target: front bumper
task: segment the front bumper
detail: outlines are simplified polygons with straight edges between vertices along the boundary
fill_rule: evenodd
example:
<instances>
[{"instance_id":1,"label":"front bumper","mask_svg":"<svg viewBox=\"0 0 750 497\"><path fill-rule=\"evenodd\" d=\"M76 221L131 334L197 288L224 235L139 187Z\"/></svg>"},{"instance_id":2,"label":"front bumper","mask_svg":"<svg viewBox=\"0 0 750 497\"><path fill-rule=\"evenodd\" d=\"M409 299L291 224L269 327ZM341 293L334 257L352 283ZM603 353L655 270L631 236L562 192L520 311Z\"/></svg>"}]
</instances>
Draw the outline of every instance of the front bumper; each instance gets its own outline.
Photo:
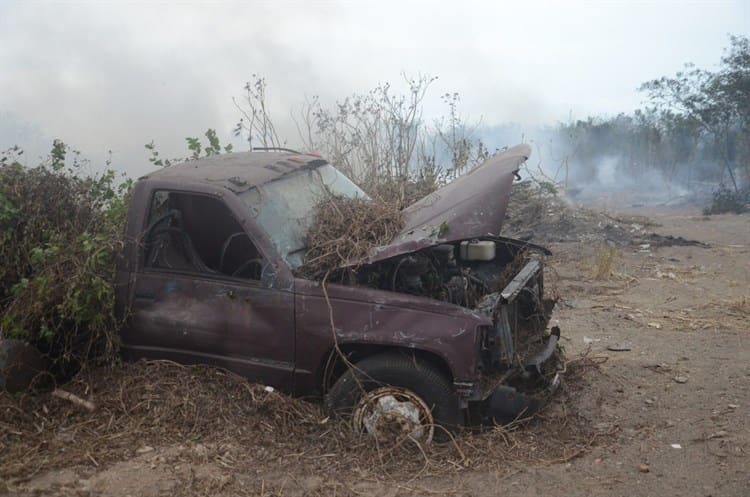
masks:
<instances>
[{"instance_id":1,"label":"front bumper","mask_svg":"<svg viewBox=\"0 0 750 497\"><path fill-rule=\"evenodd\" d=\"M548 387L541 392L537 392L532 394L519 392L516 388L505 385L499 385L485 403L483 411L485 419L494 423L507 424L513 421L530 417L540 410L548 401L554 392L559 388L561 381L561 372L556 372Z\"/></svg>"},{"instance_id":2,"label":"front bumper","mask_svg":"<svg viewBox=\"0 0 750 497\"><path fill-rule=\"evenodd\" d=\"M557 350L557 346L560 336L560 328L556 326L551 329L550 337L542 350L526 360L523 371L513 371L506 373L505 378L509 378L514 373L519 376L529 379L533 378L534 383L541 384L539 388L522 392L515 387L503 383L497 384L483 401L484 418L495 423L506 424L519 419L530 417L541 409L558 389L561 383L561 371L545 371L547 363L551 361Z\"/></svg>"},{"instance_id":3,"label":"front bumper","mask_svg":"<svg viewBox=\"0 0 750 497\"><path fill-rule=\"evenodd\" d=\"M556 326L551 329L547 342L536 354L526 359L524 363L483 379L480 383L458 383L454 384L464 406L470 409L471 419L482 424L506 424L519 419L530 417L542 408L560 387L563 371L559 369L560 358L557 346L560 336L560 329Z\"/></svg>"},{"instance_id":4,"label":"front bumper","mask_svg":"<svg viewBox=\"0 0 750 497\"><path fill-rule=\"evenodd\" d=\"M477 408L482 423L497 423L506 424L515 420L531 416L544 406L561 383L558 345L561 330L555 325L545 334L554 302L543 299L543 267L539 260L529 259L501 291L485 295L476 308L493 319L494 327L482 335L480 351L482 359L483 376L479 384L463 384L464 390L457 388L457 392L467 401L464 406Z\"/></svg>"}]
</instances>

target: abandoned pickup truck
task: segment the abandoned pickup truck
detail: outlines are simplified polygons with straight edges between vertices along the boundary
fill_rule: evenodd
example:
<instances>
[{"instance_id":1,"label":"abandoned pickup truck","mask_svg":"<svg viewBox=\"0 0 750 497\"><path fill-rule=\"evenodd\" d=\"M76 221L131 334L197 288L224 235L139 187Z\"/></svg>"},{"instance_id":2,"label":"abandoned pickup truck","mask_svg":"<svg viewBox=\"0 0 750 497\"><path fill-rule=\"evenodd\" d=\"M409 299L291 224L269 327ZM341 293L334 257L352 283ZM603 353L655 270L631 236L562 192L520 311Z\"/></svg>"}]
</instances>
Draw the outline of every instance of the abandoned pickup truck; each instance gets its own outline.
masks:
<instances>
[{"instance_id":1,"label":"abandoned pickup truck","mask_svg":"<svg viewBox=\"0 0 750 497\"><path fill-rule=\"evenodd\" d=\"M280 150L226 154L183 163L143 176L134 186L128 217L126 245L118 267L118 310L129 317L121 334L126 358L165 358L184 363L203 363L223 367L253 380L299 396L324 398L330 411L350 416L357 429L374 434L395 428L427 441L433 437L435 426L454 427L470 422L505 422L534 411L559 382L558 327L547 330L553 302L543 297L542 247L499 235L514 176L531 151L527 145L519 145L497 154L467 174L403 210L405 228L387 245L373 249L365 259L352 262L349 279L324 284L295 276L305 259L305 236L316 203L326 194L367 197L358 186L322 158Z\"/></svg>"}]
</instances>

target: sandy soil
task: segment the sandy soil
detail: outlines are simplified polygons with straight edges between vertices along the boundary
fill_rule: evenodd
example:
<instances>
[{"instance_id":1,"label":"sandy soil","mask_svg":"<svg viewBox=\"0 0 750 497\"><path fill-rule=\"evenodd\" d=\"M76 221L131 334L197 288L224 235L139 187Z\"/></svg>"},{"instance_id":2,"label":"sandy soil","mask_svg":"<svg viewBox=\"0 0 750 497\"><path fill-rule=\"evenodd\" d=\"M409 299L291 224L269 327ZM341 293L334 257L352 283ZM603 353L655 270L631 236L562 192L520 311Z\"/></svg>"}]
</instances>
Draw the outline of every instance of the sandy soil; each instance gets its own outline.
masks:
<instances>
[{"instance_id":1,"label":"sandy soil","mask_svg":"<svg viewBox=\"0 0 750 497\"><path fill-rule=\"evenodd\" d=\"M324 471L326 456L336 460L341 455L318 453L315 465L300 463L298 473L293 468L306 456L291 453L268 464L242 464L242 459L257 460L258 454L244 453L242 447L212 444L199 438L160 446L146 439L115 460L99 464L92 452L90 465L75 459L69 466L0 481L0 494L11 495L266 495L354 495L567 496L590 495L614 496L747 497L750 493L750 306L750 215L701 216L697 209L632 209L626 214L647 215L658 223L653 232L706 242L710 248L692 246L654 247L644 245L615 248L613 260L604 258L597 242L552 243L553 255L547 282L562 298L555 315L563 331L565 349L570 358L587 351L589 360L599 365L588 370L583 387L574 391L575 401L593 431L607 434L568 454L565 450L550 460L541 457L498 460L497 465L470 461L494 455L478 448L465 463L451 470L384 472L376 464L348 466L338 459L335 472ZM525 436L520 450L538 451L534 435ZM593 277L597 269L604 269L605 277L598 280ZM545 426L546 432L555 432L555 426Z\"/></svg>"}]
</instances>

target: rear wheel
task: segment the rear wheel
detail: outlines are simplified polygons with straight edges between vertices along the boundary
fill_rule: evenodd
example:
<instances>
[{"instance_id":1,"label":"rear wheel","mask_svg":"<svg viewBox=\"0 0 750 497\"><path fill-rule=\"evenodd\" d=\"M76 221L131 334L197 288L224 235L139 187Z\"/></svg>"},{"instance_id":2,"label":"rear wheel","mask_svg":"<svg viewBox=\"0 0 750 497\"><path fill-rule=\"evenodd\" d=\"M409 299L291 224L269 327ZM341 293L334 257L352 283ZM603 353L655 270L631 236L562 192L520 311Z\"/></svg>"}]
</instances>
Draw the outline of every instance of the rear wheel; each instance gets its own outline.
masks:
<instances>
[{"instance_id":1,"label":"rear wheel","mask_svg":"<svg viewBox=\"0 0 750 497\"><path fill-rule=\"evenodd\" d=\"M450 382L440 371L425 361L404 354L388 353L369 357L357 363L339 378L328 393L326 400L326 407L335 414L350 417L355 430L372 435L378 438L409 436L423 442L446 438L446 432L435 425L450 429L460 424L460 410Z\"/></svg>"}]
</instances>

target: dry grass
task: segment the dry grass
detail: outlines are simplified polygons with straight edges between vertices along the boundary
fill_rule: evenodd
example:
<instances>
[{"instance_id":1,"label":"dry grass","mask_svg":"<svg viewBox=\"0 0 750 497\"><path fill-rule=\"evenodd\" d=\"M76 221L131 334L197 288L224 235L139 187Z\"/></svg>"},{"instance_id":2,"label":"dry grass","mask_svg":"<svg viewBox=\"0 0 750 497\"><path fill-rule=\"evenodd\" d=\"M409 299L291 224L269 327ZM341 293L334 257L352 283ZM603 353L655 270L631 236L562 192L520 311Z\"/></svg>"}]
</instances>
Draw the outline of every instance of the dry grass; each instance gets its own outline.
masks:
<instances>
[{"instance_id":1,"label":"dry grass","mask_svg":"<svg viewBox=\"0 0 750 497\"><path fill-rule=\"evenodd\" d=\"M310 279L321 280L329 273L347 264L356 262L367 256L371 249L389 243L400 231L403 225L401 213L397 206L379 201L330 195L319 202L315 208L314 219L307 235L307 245L308 249L303 266L299 269L299 273Z\"/></svg>"},{"instance_id":2,"label":"dry grass","mask_svg":"<svg viewBox=\"0 0 750 497\"><path fill-rule=\"evenodd\" d=\"M618 254L616 247L606 244L601 244L598 250L597 254L593 263L591 272L594 279L599 280L606 280L611 278L614 274L614 268Z\"/></svg>"},{"instance_id":3,"label":"dry grass","mask_svg":"<svg viewBox=\"0 0 750 497\"><path fill-rule=\"evenodd\" d=\"M612 434L596 432L591 423L576 407L575 398L585 387L585 373L599 367L591 359L582 358L569 364L565 387L548 408L528 422L455 434L448 443L423 445L408 437L390 445L377 445L368 437L354 433L346 425L328 418L318 404L297 400L253 384L226 371L205 367L187 367L164 361L145 361L97 371L66 386L72 393L95 402L98 408L92 414L49 394L13 396L0 392L0 479L16 485L47 471L71 467L98 469L138 457L150 448L178 447L166 458L175 463L209 464L232 475L277 475L276 484L285 475L315 475L338 482L403 478L460 472L467 469L502 468L506 464L546 464L569 460L588 451L599 439ZM241 477L227 480L207 479L185 493L197 495L199 488L221 486L223 491L240 494ZM267 495L285 493L277 487Z\"/></svg>"},{"instance_id":4,"label":"dry grass","mask_svg":"<svg viewBox=\"0 0 750 497\"><path fill-rule=\"evenodd\" d=\"M750 316L750 296L744 295L738 297L727 302L727 307L730 312L736 315L741 316Z\"/></svg>"}]
</instances>

